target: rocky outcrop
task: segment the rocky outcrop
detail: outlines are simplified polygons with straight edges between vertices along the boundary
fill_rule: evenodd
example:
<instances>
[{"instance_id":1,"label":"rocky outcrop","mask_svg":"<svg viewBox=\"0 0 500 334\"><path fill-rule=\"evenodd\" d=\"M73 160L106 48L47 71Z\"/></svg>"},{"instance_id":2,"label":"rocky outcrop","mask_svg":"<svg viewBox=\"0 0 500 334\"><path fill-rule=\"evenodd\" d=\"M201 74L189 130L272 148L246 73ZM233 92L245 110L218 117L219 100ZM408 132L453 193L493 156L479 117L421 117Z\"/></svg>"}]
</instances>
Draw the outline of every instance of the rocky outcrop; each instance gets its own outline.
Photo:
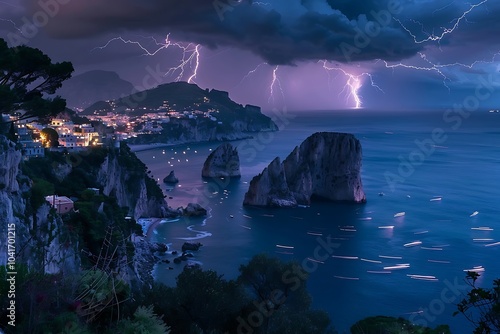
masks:
<instances>
[{"instance_id":1,"label":"rocky outcrop","mask_svg":"<svg viewBox=\"0 0 500 334\"><path fill-rule=\"evenodd\" d=\"M129 215L137 219L141 217L163 217L168 216L168 208L161 191L155 181L149 178L142 163L134 154L130 152L129 148L125 146L116 151L112 151L106 158L99 171L98 178L103 187L103 194L107 196L114 196L117 200L118 205L129 208Z\"/></svg>"},{"instance_id":2,"label":"rocky outcrop","mask_svg":"<svg viewBox=\"0 0 500 334\"><path fill-rule=\"evenodd\" d=\"M182 208L182 207L178 210L180 214L190 217L195 217L204 216L207 214L207 210L197 203L189 203L186 208Z\"/></svg>"},{"instance_id":3,"label":"rocky outcrop","mask_svg":"<svg viewBox=\"0 0 500 334\"><path fill-rule=\"evenodd\" d=\"M204 246L200 243L195 243L185 242L182 246L182 250L183 252L190 251L198 251L201 246Z\"/></svg>"},{"instance_id":4,"label":"rocky outcrop","mask_svg":"<svg viewBox=\"0 0 500 334\"><path fill-rule=\"evenodd\" d=\"M309 137L299 146L282 162L277 158L260 174L252 179L244 199L244 205L284 207L293 207L299 205L309 205L314 197L335 201L345 201L362 203L366 201L360 174L362 162L362 149L360 143L352 134L326 132L316 133Z\"/></svg>"},{"instance_id":5,"label":"rocky outcrop","mask_svg":"<svg viewBox=\"0 0 500 334\"><path fill-rule=\"evenodd\" d=\"M78 249L78 242L69 237L65 232L64 224L59 216L51 214L49 204L43 204L34 213L25 200L30 197L31 180L19 172L19 165L22 159L21 151L15 149L15 144L7 140L4 136L0 136L0 266L7 263L7 255L8 225L15 226L15 234L16 238L15 249L17 255L16 262L25 264L32 269L43 273L52 274L63 272L67 273L76 272L81 264Z\"/></svg>"},{"instance_id":6,"label":"rocky outcrop","mask_svg":"<svg viewBox=\"0 0 500 334\"><path fill-rule=\"evenodd\" d=\"M11 193L19 190L19 186L16 178L18 173L19 167L20 162L22 157L21 152L15 149L15 144L4 137L0 135L0 191L2 190L8 193Z\"/></svg>"},{"instance_id":7,"label":"rocky outcrop","mask_svg":"<svg viewBox=\"0 0 500 334\"><path fill-rule=\"evenodd\" d=\"M240 177L240 161L237 149L229 143L224 143L217 148L209 155L204 164L202 170L202 177L216 178L217 177Z\"/></svg>"},{"instance_id":8,"label":"rocky outcrop","mask_svg":"<svg viewBox=\"0 0 500 334\"><path fill-rule=\"evenodd\" d=\"M171 171L163 180L164 183L167 183L174 184L179 182L179 180L175 175L174 171Z\"/></svg>"},{"instance_id":9,"label":"rocky outcrop","mask_svg":"<svg viewBox=\"0 0 500 334\"><path fill-rule=\"evenodd\" d=\"M7 264L7 253L8 228L9 224L15 224L16 228L20 223L19 213L24 213L25 204L24 201L18 193L19 189L19 185L17 179L19 168L19 164L22 157L21 152L15 149L15 145L4 137L0 135L0 266ZM17 227L16 231L18 235L22 232ZM17 213L16 207L22 211Z\"/></svg>"}]
</instances>

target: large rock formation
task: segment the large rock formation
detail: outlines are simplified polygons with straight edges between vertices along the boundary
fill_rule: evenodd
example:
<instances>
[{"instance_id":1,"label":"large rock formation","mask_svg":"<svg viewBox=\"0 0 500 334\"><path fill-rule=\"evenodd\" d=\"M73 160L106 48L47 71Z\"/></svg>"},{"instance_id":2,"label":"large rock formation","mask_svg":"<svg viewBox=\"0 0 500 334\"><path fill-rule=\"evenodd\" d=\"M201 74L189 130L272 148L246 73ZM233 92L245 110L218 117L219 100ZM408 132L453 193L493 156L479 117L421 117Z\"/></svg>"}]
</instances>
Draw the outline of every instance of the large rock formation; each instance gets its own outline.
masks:
<instances>
[{"instance_id":1,"label":"large rock formation","mask_svg":"<svg viewBox=\"0 0 500 334\"><path fill-rule=\"evenodd\" d=\"M346 201L360 203L365 202L366 198L363 189L360 173L362 162L362 150L360 142L351 134L324 132L316 133L309 137L299 146L281 163L279 158L274 159L262 173L253 178L244 199L244 205L287 207L293 207L299 205L309 205L313 197L321 198L334 201Z\"/></svg>"},{"instance_id":2,"label":"large rock formation","mask_svg":"<svg viewBox=\"0 0 500 334\"><path fill-rule=\"evenodd\" d=\"M224 143L211 153L206 160L203 166L202 173L202 177L240 177L240 162L238 152L236 148L229 143Z\"/></svg>"},{"instance_id":3,"label":"large rock formation","mask_svg":"<svg viewBox=\"0 0 500 334\"><path fill-rule=\"evenodd\" d=\"M16 177L17 177L20 162L22 157L20 151L15 149L15 145L4 137L0 135L0 265L6 265L8 256L7 247L8 226L11 224L19 225L20 220L17 214L24 213L25 205L24 201L18 193L19 189L19 185ZM20 205L22 207L21 212L16 212ZM16 231L18 235L22 232Z\"/></svg>"},{"instance_id":4,"label":"large rock formation","mask_svg":"<svg viewBox=\"0 0 500 334\"><path fill-rule=\"evenodd\" d=\"M99 182L103 185L103 194L107 196L112 196L116 197L118 205L129 208L129 215L137 219L143 217L163 217L168 215L168 207L166 202L163 197L163 193L154 180L150 179L146 173L144 164L131 152L127 145L125 145L116 151L111 151L101 166L98 177Z\"/></svg>"},{"instance_id":5,"label":"large rock formation","mask_svg":"<svg viewBox=\"0 0 500 334\"><path fill-rule=\"evenodd\" d=\"M50 213L49 203L41 205L34 213L32 207L26 204L29 200L32 181L26 176L21 174L19 168L22 158L21 151L16 149L15 144L0 134L0 266L6 265L8 261L8 252L7 241L9 235L8 231L15 231L15 244L16 262L25 264L32 269L43 273L52 274L63 272L68 273L77 271L80 265L80 260L77 242L68 237L67 233L63 232L64 224L60 217Z\"/></svg>"}]
</instances>

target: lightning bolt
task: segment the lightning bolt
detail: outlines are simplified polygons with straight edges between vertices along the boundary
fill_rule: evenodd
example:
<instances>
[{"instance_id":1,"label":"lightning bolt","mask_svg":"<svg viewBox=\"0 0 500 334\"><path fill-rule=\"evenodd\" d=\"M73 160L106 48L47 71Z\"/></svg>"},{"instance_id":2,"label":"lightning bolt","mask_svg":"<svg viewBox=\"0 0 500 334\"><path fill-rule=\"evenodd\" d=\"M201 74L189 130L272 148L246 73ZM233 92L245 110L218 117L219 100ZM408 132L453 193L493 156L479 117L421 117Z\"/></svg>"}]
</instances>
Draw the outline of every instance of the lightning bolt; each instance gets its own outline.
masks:
<instances>
[{"instance_id":1,"label":"lightning bolt","mask_svg":"<svg viewBox=\"0 0 500 334\"><path fill-rule=\"evenodd\" d=\"M427 35L427 38L422 39L418 39L417 36L398 19L394 18L395 21L399 23L404 30L413 38L416 44L421 44L427 42L434 41L441 41L445 36L454 32L459 26L462 20L467 20L466 16L470 13L476 8L482 6L490 0L483 0L476 4L472 4L469 9L464 12L461 16L451 21L455 21L451 28L441 27L442 32L437 35L433 33L431 34L423 32ZM423 31L423 26L419 23L422 27Z\"/></svg>"},{"instance_id":2,"label":"lightning bolt","mask_svg":"<svg viewBox=\"0 0 500 334\"><path fill-rule=\"evenodd\" d=\"M155 48L149 49L140 42L135 40L125 39L120 36L110 39L107 43L102 46L92 49L91 52L98 50L102 50L106 48L111 44L116 41L122 42L124 44L131 44L136 46L143 51L142 56L154 56L163 50L173 47L180 49L182 53L182 57L179 64L167 70L164 76L174 75L178 73L174 80L175 81L180 81L183 79L187 66L192 70L192 75L188 76L187 83L194 83L194 80L197 76L200 65L200 54L201 44L174 42L170 40L170 34L168 34L163 42L158 42L158 40L153 37L144 37L153 40Z\"/></svg>"},{"instance_id":3,"label":"lightning bolt","mask_svg":"<svg viewBox=\"0 0 500 334\"><path fill-rule=\"evenodd\" d=\"M10 19L0 18L0 21L11 23L18 32L23 36L24 36L23 32L22 31L16 24L13 20Z\"/></svg>"},{"instance_id":4,"label":"lightning bolt","mask_svg":"<svg viewBox=\"0 0 500 334\"><path fill-rule=\"evenodd\" d=\"M194 79L196 78L197 74L200 64L200 50L201 46L198 44L194 44L190 43L186 46L178 46L182 49L183 55L179 65L171 68L167 71L165 75L173 75L178 71L179 73L175 79L176 82L181 81L184 76L185 68L189 65L193 70L192 75L188 78L187 83L194 83Z\"/></svg>"},{"instance_id":5,"label":"lightning bolt","mask_svg":"<svg viewBox=\"0 0 500 334\"><path fill-rule=\"evenodd\" d=\"M265 62L263 63L261 63L254 68L254 69L249 71L241 80L235 87L239 86L244 81L256 72L260 67L264 65L269 65Z\"/></svg>"},{"instance_id":6,"label":"lightning bolt","mask_svg":"<svg viewBox=\"0 0 500 334\"><path fill-rule=\"evenodd\" d=\"M424 53L419 53L421 59L430 66L420 66L401 63L390 64L386 61L382 60L386 68L394 69L397 68L403 68L416 70L423 71L434 72L443 78L443 84L450 92L450 88L446 83L451 81L445 73L444 70L450 68L457 67L461 67L470 69L474 68L477 64L491 64L496 62L498 60L496 59L500 54L500 52L496 52L490 60L477 60L469 64L461 63L459 62L443 64L436 64L429 60Z\"/></svg>"},{"instance_id":7,"label":"lightning bolt","mask_svg":"<svg viewBox=\"0 0 500 334\"><path fill-rule=\"evenodd\" d=\"M363 78L365 77L369 79L372 87L374 87L383 92L383 90L377 85L375 83L371 74L366 72L356 75L350 73L340 67L334 67L328 66L327 60L323 60L318 62L323 64L323 68L329 73L331 71L339 71L347 77L347 81L343 89L339 94L339 97L342 93L347 92L347 99L352 98L355 105L354 109L358 109L362 108L362 101L359 91L363 84Z\"/></svg>"},{"instance_id":8,"label":"lightning bolt","mask_svg":"<svg viewBox=\"0 0 500 334\"><path fill-rule=\"evenodd\" d=\"M435 64L429 60L428 60L427 56L423 53L419 53L421 59L430 66L421 66L411 65L405 64L401 62L393 64L389 64L387 61L383 60L386 68L394 69L397 68L403 68L423 71L434 72L443 78L443 83L446 88L450 91L450 89L446 82L450 79L445 75L441 69L450 65L441 65Z\"/></svg>"},{"instance_id":9,"label":"lightning bolt","mask_svg":"<svg viewBox=\"0 0 500 334\"><path fill-rule=\"evenodd\" d=\"M270 95L268 101L269 103L272 99L274 103L275 101L274 95L275 91L275 86L280 91L282 98L283 102L285 99L284 92L281 85L281 82L278 76L279 65L273 69L272 76L272 80L269 88L270 92Z\"/></svg>"}]
</instances>

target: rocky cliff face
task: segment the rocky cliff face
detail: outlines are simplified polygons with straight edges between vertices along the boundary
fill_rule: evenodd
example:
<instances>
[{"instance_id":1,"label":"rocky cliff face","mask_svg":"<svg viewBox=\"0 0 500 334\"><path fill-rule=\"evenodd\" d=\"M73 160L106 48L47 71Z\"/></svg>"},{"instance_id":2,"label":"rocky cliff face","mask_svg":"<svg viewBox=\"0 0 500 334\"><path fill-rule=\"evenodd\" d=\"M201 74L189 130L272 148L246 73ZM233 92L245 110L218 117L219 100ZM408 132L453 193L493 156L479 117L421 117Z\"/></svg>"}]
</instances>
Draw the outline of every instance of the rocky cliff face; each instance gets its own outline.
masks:
<instances>
[{"instance_id":1,"label":"rocky cliff face","mask_svg":"<svg viewBox=\"0 0 500 334\"><path fill-rule=\"evenodd\" d=\"M130 155L129 151L124 152L121 148L119 152L111 152L106 158L100 169L98 177L99 181L103 186L103 194L107 196L114 196L120 206L129 208L129 215L137 219L141 217L163 217L167 215L168 208L161 191L153 194L150 187L148 187L148 177L140 162L134 154ZM126 158L130 168L121 162L119 157Z\"/></svg>"},{"instance_id":2,"label":"rocky cliff face","mask_svg":"<svg viewBox=\"0 0 500 334\"><path fill-rule=\"evenodd\" d=\"M248 191L245 195L244 205L290 207L298 205L309 205L312 198L317 197L334 201L346 201L360 203L365 202L366 198L363 189L360 172L362 163L362 150L360 142L351 134L324 132L316 133L309 137L299 146L281 163L277 157L262 173L252 179Z\"/></svg>"},{"instance_id":3,"label":"rocky cliff face","mask_svg":"<svg viewBox=\"0 0 500 334\"><path fill-rule=\"evenodd\" d=\"M16 150L14 144L6 139L4 136L0 136L0 265L5 265L7 262L7 250L8 228L8 224L16 224L16 228L20 220L17 212L13 209L16 208L24 211L24 200L18 195L19 185L16 178L18 173L19 164L21 160L21 152Z\"/></svg>"},{"instance_id":4,"label":"rocky cliff face","mask_svg":"<svg viewBox=\"0 0 500 334\"><path fill-rule=\"evenodd\" d=\"M31 180L20 174L19 167L22 157L21 152L15 149L15 145L4 137L0 135L0 265L5 265L7 261L7 250L8 224L15 224L16 244L15 242L16 251L19 255L16 259L16 263L23 263L34 269L44 273L74 272L78 269L80 260L77 245L70 240L64 233L63 223L59 217L51 215L49 205L42 205L33 215L26 200L31 184ZM34 217L36 217L36 224L34 227ZM17 180L21 179L21 185Z\"/></svg>"},{"instance_id":5,"label":"rocky cliff face","mask_svg":"<svg viewBox=\"0 0 500 334\"><path fill-rule=\"evenodd\" d=\"M202 177L240 177L240 161L237 149L229 143L226 143L221 145L209 155L204 164L202 170Z\"/></svg>"}]
</instances>

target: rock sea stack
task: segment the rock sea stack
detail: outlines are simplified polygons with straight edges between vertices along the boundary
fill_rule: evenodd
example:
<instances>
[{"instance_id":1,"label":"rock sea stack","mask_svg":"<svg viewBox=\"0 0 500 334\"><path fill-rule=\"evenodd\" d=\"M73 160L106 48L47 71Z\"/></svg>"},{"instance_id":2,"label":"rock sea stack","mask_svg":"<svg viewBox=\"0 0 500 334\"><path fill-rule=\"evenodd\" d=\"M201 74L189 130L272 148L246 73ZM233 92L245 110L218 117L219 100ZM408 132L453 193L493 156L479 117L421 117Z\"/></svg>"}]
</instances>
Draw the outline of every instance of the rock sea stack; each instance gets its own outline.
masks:
<instances>
[{"instance_id":1,"label":"rock sea stack","mask_svg":"<svg viewBox=\"0 0 500 334\"><path fill-rule=\"evenodd\" d=\"M231 177L237 178L241 176L240 171L240 161L237 149L229 143L225 143L221 145L210 154L206 160L203 166L202 173L202 177L210 178Z\"/></svg>"},{"instance_id":2,"label":"rock sea stack","mask_svg":"<svg viewBox=\"0 0 500 334\"><path fill-rule=\"evenodd\" d=\"M174 184L179 182L179 180L175 175L174 171L171 171L163 180L164 183L167 183Z\"/></svg>"},{"instance_id":3,"label":"rock sea stack","mask_svg":"<svg viewBox=\"0 0 500 334\"><path fill-rule=\"evenodd\" d=\"M262 173L254 177L250 183L248 191L245 195L243 204L248 205L268 207L294 207L298 205L310 205L312 199L319 198L334 201L342 201L358 203L365 203L366 199L361 180L362 152L361 144L352 134L328 132L319 132L308 137L301 145L296 147L282 163L277 156Z\"/></svg>"}]
</instances>

